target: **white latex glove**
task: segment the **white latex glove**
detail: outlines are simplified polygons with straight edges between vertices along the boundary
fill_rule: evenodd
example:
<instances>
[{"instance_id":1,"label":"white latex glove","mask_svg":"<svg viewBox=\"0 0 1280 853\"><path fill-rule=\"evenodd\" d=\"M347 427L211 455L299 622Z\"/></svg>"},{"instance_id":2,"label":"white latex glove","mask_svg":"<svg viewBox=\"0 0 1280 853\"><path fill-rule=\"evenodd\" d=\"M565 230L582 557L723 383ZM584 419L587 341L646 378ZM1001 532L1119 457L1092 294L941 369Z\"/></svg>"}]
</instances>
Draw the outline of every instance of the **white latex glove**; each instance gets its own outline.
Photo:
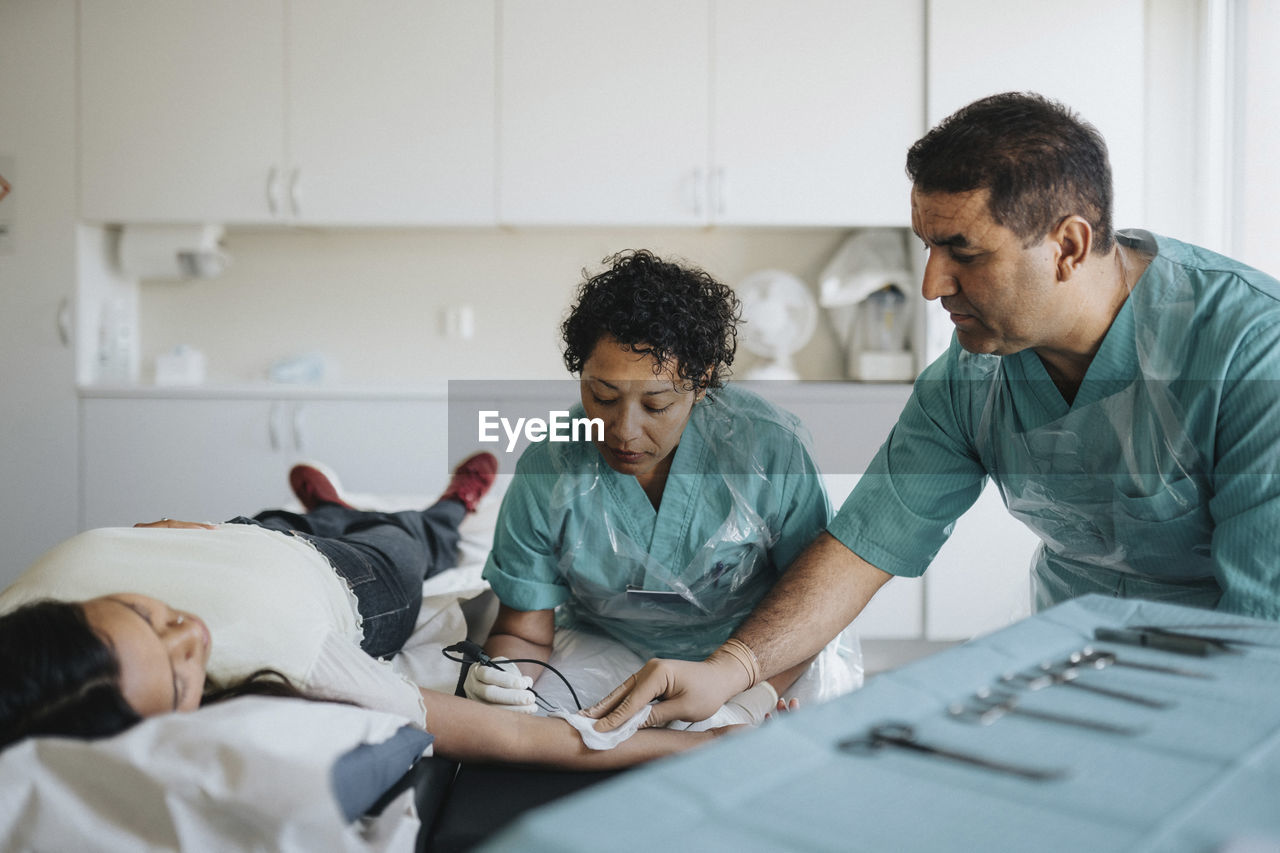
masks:
<instances>
[{"instance_id":1,"label":"white latex glove","mask_svg":"<svg viewBox=\"0 0 1280 853\"><path fill-rule=\"evenodd\" d=\"M775 710L778 702L777 693L768 681L763 681L755 686L733 697L708 719L688 725L686 730L697 732L728 725L746 725L757 726L763 722L767 714Z\"/></svg>"},{"instance_id":2,"label":"white latex glove","mask_svg":"<svg viewBox=\"0 0 1280 853\"><path fill-rule=\"evenodd\" d=\"M531 690L533 679L521 673L514 665L504 659L495 659L495 663L503 664L502 668L472 663L464 683L464 691L468 698L488 704L526 714L537 714L536 698Z\"/></svg>"}]
</instances>

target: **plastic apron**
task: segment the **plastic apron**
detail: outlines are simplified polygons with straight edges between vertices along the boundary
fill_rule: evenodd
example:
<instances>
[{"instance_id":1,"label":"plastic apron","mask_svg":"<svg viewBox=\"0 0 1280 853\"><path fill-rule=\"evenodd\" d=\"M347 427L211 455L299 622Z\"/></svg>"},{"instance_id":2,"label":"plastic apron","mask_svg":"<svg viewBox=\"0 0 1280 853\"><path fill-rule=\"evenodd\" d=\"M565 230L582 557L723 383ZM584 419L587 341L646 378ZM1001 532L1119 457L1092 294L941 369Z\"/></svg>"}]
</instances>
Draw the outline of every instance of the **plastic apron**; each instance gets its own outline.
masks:
<instances>
[{"instance_id":1,"label":"plastic apron","mask_svg":"<svg viewBox=\"0 0 1280 853\"><path fill-rule=\"evenodd\" d=\"M1183 426L1187 422L1173 382L1179 378L1173 354L1193 312L1194 298L1182 269L1156 256L1125 304L1101 346L1119 348L1107 358L1120 357L1128 377L1095 377L1092 367L1067 415L1027 429L1019 421L1006 359L968 359L971 379L986 371L989 385L976 436L979 457L999 487L1008 510L1043 540L1032 560L1032 588L1036 610L1090 591L1211 607L1221 595L1209 550L1213 525L1208 509L1209 485L1205 461ZM1106 383L1106 396L1082 399L1090 381Z\"/></svg>"},{"instance_id":2,"label":"plastic apron","mask_svg":"<svg viewBox=\"0 0 1280 853\"><path fill-rule=\"evenodd\" d=\"M636 541L622 516L622 503L605 493L619 484L608 482L613 473L597 452L561 471L553 488L550 511L551 528L560 538L558 568L572 596L557 612L561 624L597 628L644 657L703 658L721 644L778 579L779 569L770 563L769 550L779 537L757 508L778 505L776 488L750 450L756 447L749 418L735 417L724 397L708 398L697 405L706 407L701 417L692 418L677 450L664 495L664 507L678 490L693 489L689 511L721 510L724 518L712 535L703 539L686 565L665 565L650 555L649 543ZM597 541L602 526L611 545L607 555L588 548L578 531L589 524ZM689 523L660 512L658 524Z\"/></svg>"}]
</instances>

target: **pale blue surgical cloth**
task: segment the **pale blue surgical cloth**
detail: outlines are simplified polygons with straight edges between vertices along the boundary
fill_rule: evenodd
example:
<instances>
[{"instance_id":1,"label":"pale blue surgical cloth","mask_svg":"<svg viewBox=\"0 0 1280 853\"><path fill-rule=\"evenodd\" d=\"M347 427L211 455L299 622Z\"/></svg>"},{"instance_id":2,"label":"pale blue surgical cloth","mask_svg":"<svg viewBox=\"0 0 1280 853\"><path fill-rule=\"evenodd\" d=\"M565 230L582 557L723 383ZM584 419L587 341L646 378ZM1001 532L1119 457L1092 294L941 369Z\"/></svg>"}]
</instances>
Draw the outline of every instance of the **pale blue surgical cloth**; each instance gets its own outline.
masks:
<instances>
[{"instance_id":1,"label":"pale blue surgical cloth","mask_svg":"<svg viewBox=\"0 0 1280 853\"><path fill-rule=\"evenodd\" d=\"M823 484L807 446L807 432L795 417L748 391L730 385L712 391L696 404L676 451L659 508L655 509L635 478L612 470L591 442L542 443L531 446L522 456L499 513L493 547L483 574L503 604L522 611L558 608L558 623L605 633L644 657L702 659L722 643L830 519L830 507ZM578 405L571 416L584 416Z\"/></svg>"},{"instance_id":2,"label":"pale blue surgical cloth","mask_svg":"<svg viewBox=\"0 0 1280 853\"><path fill-rule=\"evenodd\" d=\"M1029 350L1003 357L968 353L956 342L920 376L901 419L829 527L831 534L873 565L895 575L920 576L951 532L954 521L975 501L988 475L998 486L1007 508L1042 539L1031 569L1037 608L1090 592L1164 600L1269 618L1280 618L1280 281L1204 249L1139 230L1120 234L1123 244L1154 256L1103 340L1072 403L1066 403L1036 354Z\"/></svg>"}]
</instances>

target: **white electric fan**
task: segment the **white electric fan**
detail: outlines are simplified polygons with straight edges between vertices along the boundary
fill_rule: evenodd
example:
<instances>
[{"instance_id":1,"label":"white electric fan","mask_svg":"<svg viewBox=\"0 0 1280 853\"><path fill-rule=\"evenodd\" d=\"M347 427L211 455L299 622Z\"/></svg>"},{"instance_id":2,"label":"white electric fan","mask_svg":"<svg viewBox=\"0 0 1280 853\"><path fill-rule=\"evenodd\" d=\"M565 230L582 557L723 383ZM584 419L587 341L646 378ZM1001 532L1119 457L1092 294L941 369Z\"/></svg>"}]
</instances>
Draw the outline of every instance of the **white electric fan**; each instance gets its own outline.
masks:
<instances>
[{"instance_id":1,"label":"white electric fan","mask_svg":"<svg viewBox=\"0 0 1280 853\"><path fill-rule=\"evenodd\" d=\"M792 363L792 356L806 345L815 332L818 310L815 300L801 280L786 272L771 269L757 272L746 277L735 289L743 304L742 323L740 330L741 343L751 352L765 359L762 364L747 372L746 378L792 380L800 379Z\"/></svg>"}]
</instances>

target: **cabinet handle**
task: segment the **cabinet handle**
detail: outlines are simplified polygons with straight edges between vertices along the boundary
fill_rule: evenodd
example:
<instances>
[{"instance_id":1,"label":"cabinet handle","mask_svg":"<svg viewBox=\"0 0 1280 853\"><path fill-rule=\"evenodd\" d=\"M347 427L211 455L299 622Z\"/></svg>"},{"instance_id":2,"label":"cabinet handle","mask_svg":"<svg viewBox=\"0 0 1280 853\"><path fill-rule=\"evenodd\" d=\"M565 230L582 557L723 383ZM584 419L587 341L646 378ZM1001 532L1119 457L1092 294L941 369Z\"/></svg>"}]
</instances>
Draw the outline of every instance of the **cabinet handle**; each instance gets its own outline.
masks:
<instances>
[{"instance_id":1,"label":"cabinet handle","mask_svg":"<svg viewBox=\"0 0 1280 853\"><path fill-rule=\"evenodd\" d=\"M724 216L726 209L726 183L725 170L723 166L719 166L714 169L712 180L715 203L715 214L718 218Z\"/></svg>"},{"instance_id":2,"label":"cabinet handle","mask_svg":"<svg viewBox=\"0 0 1280 853\"><path fill-rule=\"evenodd\" d=\"M694 217L699 218L703 217L705 185L703 171L702 167L698 167L693 170L691 190L691 206Z\"/></svg>"},{"instance_id":3,"label":"cabinet handle","mask_svg":"<svg viewBox=\"0 0 1280 853\"><path fill-rule=\"evenodd\" d=\"M268 421L268 430L269 446L272 451L279 451L281 447L279 426L278 424L282 403L278 401L272 403Z\"/></svg>"},{"instance_id":4,"label":"cabinet handle","mask_svg":"<svg viewBox=\"0 0 1280 853\"><path fill-rule=\"evenodd\" d=\"M293 216L297 217L301 215L300 206L300 168L295 168L291 170L288 186L288 194L292 210Z\"/></svg>"},{"instance_id":5,"label":"cabinet handle","mask_svg":"<svg viewBox=\"0 0 1280 853\"><path fill-rule=\"evenodd\" d=\"M65 297L60 300L56 314L56 323L59 339L63 347L69 347L72 339L71 330L71 305L69 297Z\"/></svg>"},{"instance_id":6,"label":"cabinet handle","mask_svg":"<svg viewBox=\"0 0 1280 853\"><path fill-rule=\"evenodd\" d=\"M266 185L266 195L269 212L273 217L279 215L280 205L280 192L279 169L276 165L272 165L269 170Z\"/></svg>"},{"instance_id":7,"label":"cabinet handle","mask_svg":"<svg viewBox=\"0 0 1280 853\"><path fill-rule=\"evenodd\" d=\"M306 446L305 422L303 417L304 411L304 406L299 404L294 408L292 420L292 427L294 446L295 450L299 452L305 452Z\"/></svg>"}]
</instances>

